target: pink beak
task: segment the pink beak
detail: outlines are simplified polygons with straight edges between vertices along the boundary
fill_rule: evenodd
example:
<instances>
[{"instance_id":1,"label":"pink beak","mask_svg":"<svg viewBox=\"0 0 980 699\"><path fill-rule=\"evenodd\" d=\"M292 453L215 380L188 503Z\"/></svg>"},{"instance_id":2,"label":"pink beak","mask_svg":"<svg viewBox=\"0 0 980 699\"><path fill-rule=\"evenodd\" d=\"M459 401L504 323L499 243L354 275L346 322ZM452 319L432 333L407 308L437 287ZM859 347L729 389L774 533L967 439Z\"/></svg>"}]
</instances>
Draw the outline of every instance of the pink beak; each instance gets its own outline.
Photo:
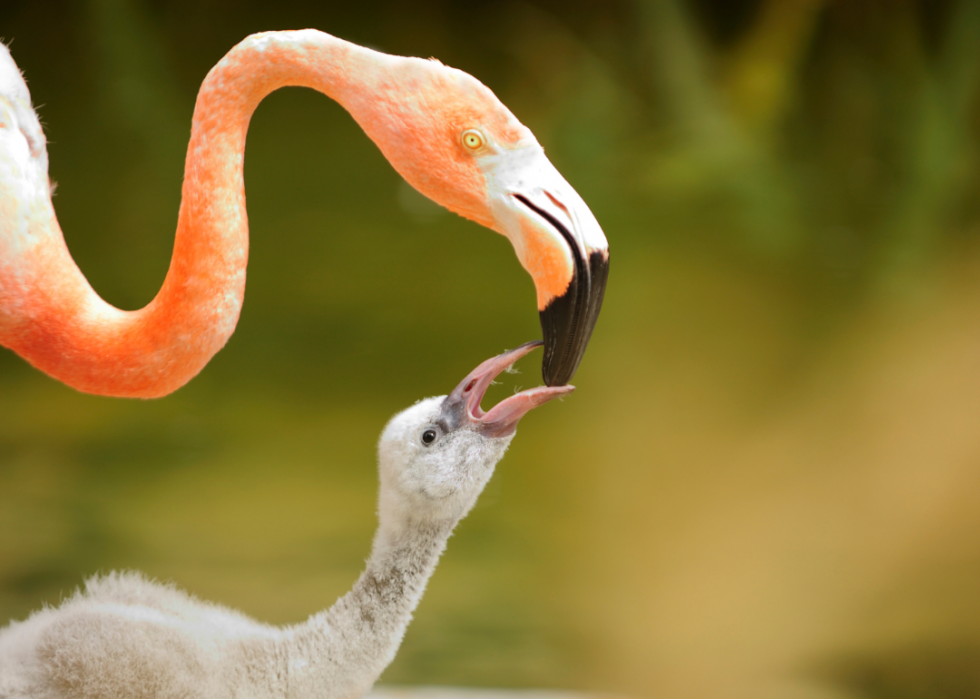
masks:
<instances>
[{"instance_id":1,"label":"pink beak","mask_svg":"<svg viewBox=\"0 0 980 699\"><path fill-rule=\"evenodd\" d=\"M527 343L485 361L470 373L444 400L442 410L444 416L453 430L467 423L486 436L499 438L513 434L520 419L531 410L555 398L569 394L574 390L574 386L568 385L547 387L542 386L522 391L505 399L487 412L482 411L480 403L494 378L514 364L519 359L544 343L539 340Z\"/></svg>"}]
</instances>

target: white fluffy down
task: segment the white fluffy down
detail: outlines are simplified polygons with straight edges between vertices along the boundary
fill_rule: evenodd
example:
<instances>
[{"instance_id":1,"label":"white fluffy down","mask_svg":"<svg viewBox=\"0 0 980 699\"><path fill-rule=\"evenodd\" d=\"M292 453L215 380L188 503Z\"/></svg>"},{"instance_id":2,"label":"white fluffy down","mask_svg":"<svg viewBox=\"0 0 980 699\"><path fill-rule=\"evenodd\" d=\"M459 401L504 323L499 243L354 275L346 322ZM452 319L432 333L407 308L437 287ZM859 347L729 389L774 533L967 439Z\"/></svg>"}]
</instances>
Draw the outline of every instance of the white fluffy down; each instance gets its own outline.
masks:
<instances>
[{"instance_id":1,"label":"white fluffy down","mask_svg":"<svg viewBox=\"0 0 980 699\"><path fill-rule=\"evenodd\" d=\"M0 699L60 699L274 697L333 697L347 699L366 693L395 654L405 630L453 527L472 507L511 440L487 438L465 427L445 434L428 446L420 437L438 416L441 397L419 402L390 421L379 442L379 515L381 522L366 569L352 589L329 609L296 626L279 628L259 623L233 610L196 599L170 585L153 582L136 573L114 573L93 579L58 607L40 610L27 619L0 629Z\"/></svg>"}]
</instances>

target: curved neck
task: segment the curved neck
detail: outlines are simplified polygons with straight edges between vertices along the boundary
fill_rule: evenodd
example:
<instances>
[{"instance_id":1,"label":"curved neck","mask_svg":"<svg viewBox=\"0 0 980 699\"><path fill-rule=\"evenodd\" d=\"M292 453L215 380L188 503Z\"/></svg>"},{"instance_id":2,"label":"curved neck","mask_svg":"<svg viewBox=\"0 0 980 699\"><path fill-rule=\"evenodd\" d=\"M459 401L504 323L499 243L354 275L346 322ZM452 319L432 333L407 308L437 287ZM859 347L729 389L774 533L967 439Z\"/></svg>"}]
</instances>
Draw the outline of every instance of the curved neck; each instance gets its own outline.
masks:
<instances>
[{"instance_id":1,"label":"curved neck","mask_svg":"<svg viewBox=\"0 0 980 699\"><path fill-rule=\"evenodd\" d=\"M309 86L334 98L346 107L371 93L396 58L365 49L315 30L254 34L235 47L208 73L197 98L186 162L181 205L172 261L163 286L151 303L139 311L120 311L99 298L70 257L49 198L45 152L30 156L18 172L0 184L0 208L6 220L0 222L0 343L11 348L38 368L81 391L115 396L157 397L177 389L198 373L226 342L236 327L243 299L248 248L248 230L243 183L244 146L250 118L259 102L272 91L287 85ZM0 153L0 165L23 156L12 150Z\"/></svg>"},{"instance_id":2,"label":"curved neck","mask_svg":"<svg viewBox=\"0 0 980 699\"><path fill-rule=\"evenodd\" d=\"M455 525L454 522L410 522L396 532L384 527L379 529L366 568L352 589L329 609L314 616L305 624L291 630L287 652L289 672L288 685L299 696L321 696L341 699L364 695L393 659L407 627Z\"/></svg>"}]
</instances>

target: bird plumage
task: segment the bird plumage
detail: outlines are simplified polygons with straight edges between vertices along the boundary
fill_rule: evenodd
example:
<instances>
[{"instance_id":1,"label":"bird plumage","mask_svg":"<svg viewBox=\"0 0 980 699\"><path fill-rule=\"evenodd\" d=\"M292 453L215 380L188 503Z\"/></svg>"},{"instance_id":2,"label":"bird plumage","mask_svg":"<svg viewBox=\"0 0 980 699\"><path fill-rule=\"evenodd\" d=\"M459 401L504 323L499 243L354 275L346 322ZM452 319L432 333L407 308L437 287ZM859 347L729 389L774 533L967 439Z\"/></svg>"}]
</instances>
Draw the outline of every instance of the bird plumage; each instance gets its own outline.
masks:
<instances>
[{"instance_id":1,"label":"bird plumage","mask_svg":"<svg viewBox=\"0 0 980 699\"><path fill-rule=\"evenodd\" d=\"M263 624L225 607L200 601L170 585L153 582L136 573L114 573L95 577L57 608L44 608L25 620L0 629L0 699L91 699L265 697L347 699L365 694L395 655L406 628L455 526L472 508L510 444L518 421L532 408L572 391L571 387L536 388L513 395L485 414L479 404L493 378L540 343L530 343L480 364L450 395L421 401L392 418L379 439L379 524L366 567L352 589L328 609L313 615L304 623L280 628Z\"/></svg>"},{"instance_id":2,"label":"bird plumage","mask_svg":"<svg viewBox=\"0 0 980 699\"><path fill-rule=\"evenodd\" d=\"M507 236L537 285L539 311L551 306L571 324L544 324L549 349L545 362L559 365L554 382L567 384L582 354L602 297L572 293L573 304L553 304L590 269L574 263L595 253L608 260L604 235L587 207L551 165L533 135L483 84L467 74L430 60L386 55L314 30L253 34L232 49L208 72L197 97L188 149L172 261L161 290L144 309L123 312L100 299L69 254L51 201L44 137L30 103L30 95L6 47L0 49L0 340L39 369L82 391L115 396L158 397L177 389L197 374L233 333L243 304L248 253L248 227L243 177L245 140L251 115L261 100L274 90L291 85L312 87L341 103L411 185L439 204ZM468 147L461 134L470 130L481 134L480 148ZM550 328L573 327L574 343ZM532 209L521 204L533 198L538 202Z\"/></svg>"}]
</instances>

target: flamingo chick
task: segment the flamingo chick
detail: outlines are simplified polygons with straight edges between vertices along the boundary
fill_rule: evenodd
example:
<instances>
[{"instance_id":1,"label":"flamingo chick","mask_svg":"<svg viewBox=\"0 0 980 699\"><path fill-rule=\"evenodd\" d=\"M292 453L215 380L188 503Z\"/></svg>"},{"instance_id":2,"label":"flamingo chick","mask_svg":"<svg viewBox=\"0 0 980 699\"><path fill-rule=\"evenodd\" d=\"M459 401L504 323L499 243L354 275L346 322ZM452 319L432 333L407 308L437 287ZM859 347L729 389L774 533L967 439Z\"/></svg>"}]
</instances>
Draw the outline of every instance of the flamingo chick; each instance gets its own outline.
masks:
<instances>
[{"instance_id":1,"label":"flamingo chick","mask_svg":"<svg viewBox=\"0 0 980 699\"><path fill-rule=\"evenodd\" d=\"M367 692L396 653L413 612L456 524L470 511L513 438L518 421L531 409L572 391L574 387L539 387L515 394L485 413L479 405L493 378L542 342L532 342L483 362L447 396L424 399L391 419L379 442L379 525L366 568L352 589L329 609L296 626L281 628L262 624L230 609L197 600L171 586L156 584L135 573L114 573L88 580L85 588L56 608L47 608L0 631L0 696L4 699L58 699L268 697L352 699Z\"/></svg>"},{"instance_id":2,"label":"flamingo chick","mask_svg":"<svg viewBox=\"0 0 980 699\"><path fill-rule=\"evenodd\" d=\"M0 344L14 350L37 368L81 391L114 396L155 397L174 391L196 375L233 333L243 303L248 245L243 169L246 134L252 113L263 98L278 88L291 85L312 87L336 100L351 114L397 170L418 191L447 208L506 236L535 283L545 346L543 373L547 386L568 384L582 358L600 309L608 270L608 247L603 232L583 200L550 163L532 133L478 79L433 60L393 56L364 48L312 29L254 34L233 48L207 75L198 94L189 142L173 256L161 291L143 310L125 312L106 303L92 289L69 255L51 202L45 139L25 84L6 47L0 44Z\"/></svg>"}]
</instances>

